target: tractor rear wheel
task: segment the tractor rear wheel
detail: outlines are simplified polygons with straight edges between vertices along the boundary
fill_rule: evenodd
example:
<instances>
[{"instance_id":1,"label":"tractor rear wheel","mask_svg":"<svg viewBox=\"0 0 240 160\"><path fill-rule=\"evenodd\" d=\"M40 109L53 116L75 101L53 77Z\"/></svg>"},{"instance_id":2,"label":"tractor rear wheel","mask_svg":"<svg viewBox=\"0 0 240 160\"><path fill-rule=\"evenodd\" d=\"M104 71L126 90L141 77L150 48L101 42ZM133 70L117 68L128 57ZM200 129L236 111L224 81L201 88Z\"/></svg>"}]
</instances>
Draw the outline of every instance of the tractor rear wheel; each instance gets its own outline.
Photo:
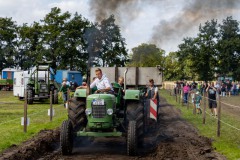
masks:
<instances>
[{"instance_id":1,"label":"tractor rear wheel","mask_svg":"<svg viewBox=\"0 0 240 160\"><path fill-rule=\"evenodd\" d=\"M85 107L85 102L81 101L79 101L75 98L73 98L69 100L68 111L68 117L71 122L72 122L74 130L76 130L86 125L87 121L86 115L85 112L86 105Z\"/></svg>"},{"instance_id":2,"label":"tractor rear wheel","mask_svg":"<svg viewBox=\"0 0 240 160\"><path fill-rule=\"evenodd\" d=\"M128 126L127 141L127 154L130 156L135 156L137 153L137 126L136 121L129 121Z\"/></svg>"},{"instance_id":3,"label":"tractor rear wheel","mask_svg":"<svg viewBox=\"0 0 240 160\"><path fill-rule=\"evenodd\" d=\"M69 120L65 120L65 122L64 120L61 127L60 136L60 141L61 151L63 155L68 155L72 153L73 143L73 129L72 124Z\"/></svg>"},{"instance_id":4,"label":"tractor rear wheel","mask_svg":"<svg viewBox=\"0 0 240 160\"><path fill-rule=\"evenodd\" d=\"M131 122L129 121L134 121L136 122L137 132L137 136L139 144L139 145L143 145L144 133L145 128L144 113L144 108L141 102L137 101L131 101L133 102L128 102L127 105L127 112L126 110L127 118L126 116L127 120L127 123Z\"/></svg>"},{"instance_id":5,"label":"tractor rear wheel","mask_svg":"<svg viewBox=\"0 0 240 160\"><path fill-rule=\"evenodd\" d=\"M53 94L53 104L58 104L58 93L57 89L54 89Z\"/></svg>"},{"instance_id":6,"label":"tractor rear wheel","mask_svg":"<svg viewBox=\"0 0 240 160\"><path fill-rule=\"evenodd\" d=\"M33 90L29 89L27 91L27 104L33 104Z\"/></svg>"}]
</instances>

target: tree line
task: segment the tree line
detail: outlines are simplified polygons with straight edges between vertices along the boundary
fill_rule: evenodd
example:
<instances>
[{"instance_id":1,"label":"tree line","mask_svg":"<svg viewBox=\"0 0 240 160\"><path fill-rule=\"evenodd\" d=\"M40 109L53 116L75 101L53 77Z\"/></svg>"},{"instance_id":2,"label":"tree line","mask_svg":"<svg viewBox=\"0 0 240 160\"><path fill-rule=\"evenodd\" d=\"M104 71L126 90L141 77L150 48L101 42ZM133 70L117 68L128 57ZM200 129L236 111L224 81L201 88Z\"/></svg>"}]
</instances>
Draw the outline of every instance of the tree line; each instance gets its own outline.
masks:
<instances>
[{"instance_id":1,"label":"tree line","mask_svg":"<svg viewBox=\"0 0 240 160\"><path fill-rule=\"evenodd\" d=\"M164 69L164 80L203 80L207 81L216 79L218 77L232 77L236 80L240 80L240 33L239 22L235 20L230 16L223 20L220 24L214 19L206 22L202 25L200 24L198 33L196 37L188 37L184 38L182 43L178 45L179 49L175 52L171 52L164 56L165 52L152 44L142 44L139 46L132 49L131 59L128 65L131 66L137 65L138 66L156 66L156 64L160 64Z\"/></svg>"},{"instance_id":2,"label":"tree line","mask_svg":"<svg viewBox=\"0 0 240 160\"><path fill-rule=\"evenodd\" d=\"M115 19L113 15L99 22L94 23L83 17L79 14L77 12L73 15L68 12L62 13L60 8L55 7L51 9L50 13L46 14L44 18L39 21L29 25L27 24L17 25L17 23L10 18L6 18L0 17L0 70L10 67L19 68L23 70L26 70L36 65L37 61L48 60L53 61L53 69L63 69L78 70L85 74L88 66L124 66L128 59L128 56L125 41L121 34L119 26L115 24Z\"/></svg>"}]
</instances>

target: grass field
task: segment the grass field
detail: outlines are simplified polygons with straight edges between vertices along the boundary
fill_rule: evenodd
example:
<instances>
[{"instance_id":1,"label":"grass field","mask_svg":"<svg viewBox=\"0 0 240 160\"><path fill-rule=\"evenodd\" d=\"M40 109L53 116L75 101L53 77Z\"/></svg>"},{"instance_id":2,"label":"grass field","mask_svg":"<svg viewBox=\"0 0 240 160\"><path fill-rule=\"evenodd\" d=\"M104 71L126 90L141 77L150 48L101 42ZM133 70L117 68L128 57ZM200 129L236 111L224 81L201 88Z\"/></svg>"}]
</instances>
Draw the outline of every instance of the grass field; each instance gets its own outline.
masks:
<instances>
[{"instance_id":1,"label":"grass field","mask_svg":"<svg viewBox=\"0 0 240 160\"><path fill-rule=\"evenodd\" d=\"M213 141L213 145L219 153L223 154L224 155L230 160L239 160L240 158L240 129L240 119L240 115L234 114L233 112L229 112L229 110L223 108L221 116L221 118L224 123L221 123L221 136L217 138L217 119L209 115L210 111L207 107L207 110L206 110L208 114L206 114L206 124L202 124L202 115L197 115L199 114L194 115L193 113L193 109L190 107L188 110L186 106L183 106L177 102L176 101L175 97L171 96L167 90L161 90L160 92L161 96L162 96L167 99L168 103L174 105L177 109L181 110L182 116L185 119L195 126L199 131L200 134L207 137L211 138ZM240 104L240 98L238 97L225 97L227 98L222 98L222 101L233 104ZM228 125L230 125L236 127L236 129L233 128Z\"/></svg>"},{"instance_id":2,"label":"grass field","mask_svg":"<svg viewBox=\"0 0 240 160\"><path fill-rule=\"evenodd\" d=\"M49 101L40 102L36 102L32 105L28 105L28 116L30 119L30 124L27 129L27 133L23 133L23 126L21 126L21 117L23 117L24 101L20 101L17 97L14 97L12 91L0 91L0 129L1 133L0 140L0 152L14 144L18 144L28 139L33 136L41 130L44 129L53 129L60 126L63 120L67 118L67 112L62 103L54 105L52 106L55 110L55 115L53 118L52 122L50 122L50 118L47 113L49 108L50 108Z\"/></svg>"}]
</instances>

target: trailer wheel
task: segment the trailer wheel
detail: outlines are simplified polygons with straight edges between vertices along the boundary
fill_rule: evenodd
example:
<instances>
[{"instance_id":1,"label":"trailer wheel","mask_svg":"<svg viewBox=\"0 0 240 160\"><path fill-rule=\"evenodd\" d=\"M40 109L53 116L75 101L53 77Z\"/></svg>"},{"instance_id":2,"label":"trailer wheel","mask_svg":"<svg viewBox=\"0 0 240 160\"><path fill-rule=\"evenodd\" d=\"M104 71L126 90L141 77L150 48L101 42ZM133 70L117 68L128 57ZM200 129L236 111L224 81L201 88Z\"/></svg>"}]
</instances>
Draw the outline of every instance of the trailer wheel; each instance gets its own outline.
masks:
<instances>
[{"instance_id":1,"label":"trailer wheel","mask_svg":"<svg viewBox=\"0 0 240 160\"><path fill-rule=\"evenodd\" d=\"M85 112L86 105L85 107L85 102L81 101L79 101L75 98L73 98L69 100L68 111L68 117L71 122L72 122L74 130L76 130L86 125L87 121L86 115Z\"/></svg>"},{"instance_id":2,"label":"trailer wheel","mask_svg":"<svg viewBox=\"0 0 240 160\"><path fill-rule=\"evenodd\" d=\"M68 155L72 153L73 143L73 130L72 123L68 120L64 120L66 121L63 121L61 128L60 137L60 141L61 151L63 155Z\"/></svg>"},{"instance_id":3,"label":"trailer wheel","mask_svg":"<svg viewBox=\"0 0 240 160\"><path fill-rule=\"evenodd\" d=\"M57 89L54 89L53 94L53 104L58 104L58 93Z\"/></svg>"},{"instance_id":4,"label":"trailer wheel","mask_svg":"<svg viewBox=\"0 0 240 160\"><path fill-rule=\"evenodd\" d=\"M29 89L27 91L27 104L33 104L33 90Z\"/></svg>"},{"instance_id":5,"label":"trailer wheel","mask_svg":"<svg viewBox=\"0 0 240 160\"><path fill-rule=\"evenodd\" d=\"M136 121L131 121L128 123L128 127L127 142L127 154L130 156L135 156L137 153L137 132L136 134L137 130Z\"/></svg>"}]
</instances>

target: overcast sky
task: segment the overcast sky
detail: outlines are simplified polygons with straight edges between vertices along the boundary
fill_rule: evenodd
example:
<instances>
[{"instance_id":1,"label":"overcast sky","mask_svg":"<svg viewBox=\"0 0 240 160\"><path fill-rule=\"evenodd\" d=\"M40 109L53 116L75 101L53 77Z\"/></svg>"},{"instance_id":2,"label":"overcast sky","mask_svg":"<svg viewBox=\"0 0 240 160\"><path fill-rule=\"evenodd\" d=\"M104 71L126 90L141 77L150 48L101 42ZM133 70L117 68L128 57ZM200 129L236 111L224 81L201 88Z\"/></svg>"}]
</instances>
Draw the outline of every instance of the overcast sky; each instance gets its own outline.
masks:
<instances>
[{"instance_id":1,"label":"overcast sky","mask_svg":"<svg viewBox=\"0 0 240 160\"><path fill-rule=\"evenodd\" d=\"M189 36L196 36L200 24L212 19L218 19L219 23L228 16L234 16L232 17L240 22L240 0L0 0L0 17L11 17L20 25L24 23L32 24L35 21L39 22L53 7L57 7L61 8L62 12L68 11L71 13L77 12L91 21L96 21L99 17L99 13L104 13L103 16L109 16L110 14L114 14L118 24L121 28L122 34L125 39L129 50L143 43L154 43L159 47L165 50L167 53L171 51L176 51L178 44L180 44L183 38Z\"/></svg>"}]
</instances>

